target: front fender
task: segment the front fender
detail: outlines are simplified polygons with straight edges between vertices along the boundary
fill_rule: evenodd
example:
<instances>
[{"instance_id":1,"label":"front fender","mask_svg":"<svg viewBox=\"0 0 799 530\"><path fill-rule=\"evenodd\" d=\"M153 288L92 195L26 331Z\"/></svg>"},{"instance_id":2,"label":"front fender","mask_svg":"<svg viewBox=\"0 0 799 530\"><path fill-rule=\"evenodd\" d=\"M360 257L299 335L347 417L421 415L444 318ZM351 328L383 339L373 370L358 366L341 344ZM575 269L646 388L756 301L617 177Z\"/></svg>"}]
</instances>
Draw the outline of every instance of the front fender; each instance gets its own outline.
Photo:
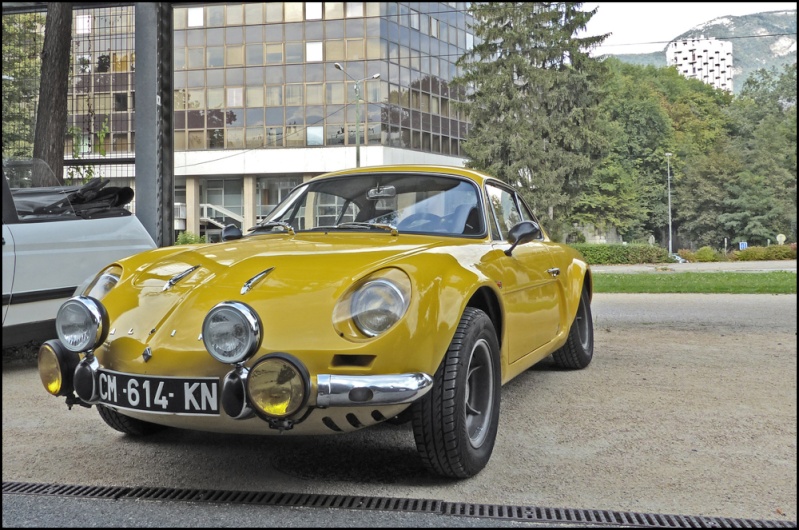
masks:
<instances>
[{"instance_id":1,"label":"front fender","mask_svg":"<svg viewBox=\"0 0 799 530\"><path fill-rule=\"evenodd\" d=\"M580 256L575 253L568 256L569 261L560 267L566 273L561 275L561 287L563 291L565 327L568 330L577 313L583 288L586 287L588 291L589 301L592 299L593 291L591 272L588 263Z\"/></svg>"},{"instance_id":2,"label":"front fender","mask_svg":"<svg viewBox=\"0 0 799 530\"><path fill-rule=\"evenodd\" d=\"M478 306L492 305L485 297L475 297L476 292L489 290L500 311L491 311L486 307L486 311L495 323L498 335L498 341L502 344L501 329L501 322L496 322L497 318L501 319L500 296L497 284L478 269L476 265L480 260L468 260L454 251L450 253L429 253L424 256L416 256L415 263L403 267L412 279L414 290L418 295L416 314L419 335L430 337L430 364L428 373L433 374L443 358L454 336L465 308L473 304L472 299L479 300Z\"/></svg>"}]
</instances>

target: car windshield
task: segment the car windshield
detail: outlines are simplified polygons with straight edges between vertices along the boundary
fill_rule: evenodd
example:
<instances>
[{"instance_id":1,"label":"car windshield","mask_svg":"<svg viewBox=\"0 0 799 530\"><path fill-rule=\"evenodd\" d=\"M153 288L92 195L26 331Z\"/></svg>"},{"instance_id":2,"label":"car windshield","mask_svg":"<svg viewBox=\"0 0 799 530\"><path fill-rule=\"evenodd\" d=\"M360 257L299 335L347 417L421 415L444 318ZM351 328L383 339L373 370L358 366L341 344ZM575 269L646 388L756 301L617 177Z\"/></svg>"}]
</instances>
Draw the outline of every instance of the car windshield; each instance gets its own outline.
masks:
<instances>
[{"instance_id":1,"label":"car windshield","mask_svg":"<svg viewBox=\"0 0 799 530\"><path fill-rule=\"evenodd\" d=\"M369 230L442 235L461 236L475 236L485 233L479 190L473 182L460 178L447 176L386 173L373 173L321 179L299 186L256 227L255 231Z\"/></svg>"}]
</instances>

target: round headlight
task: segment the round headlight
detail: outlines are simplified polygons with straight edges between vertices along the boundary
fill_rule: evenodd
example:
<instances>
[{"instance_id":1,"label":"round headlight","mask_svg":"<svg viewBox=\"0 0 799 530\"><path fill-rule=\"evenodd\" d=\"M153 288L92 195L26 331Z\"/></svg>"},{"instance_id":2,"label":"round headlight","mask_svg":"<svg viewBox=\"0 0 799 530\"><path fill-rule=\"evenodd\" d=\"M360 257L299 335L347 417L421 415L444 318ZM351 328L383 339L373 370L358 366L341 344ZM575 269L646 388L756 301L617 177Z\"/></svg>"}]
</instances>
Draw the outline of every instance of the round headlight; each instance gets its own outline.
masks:
<instances>
[{"instance_id":1,"label":"round headlight","mask_svg":"<svg viewBox=\"0 0 799 530\"><path fill-rule=\"evenodd\" d=\"M38 370L42 384L49 393L55 396L62 396L70 394L73 390L73 373L80 359L77 353L68 351L63 347L62 343L56 340L48 340L42 344L38 352Z\"/></svg>"},{"instance_id":2,"label":"round headlight","mask_svg":"<svg viewBox=\"0 0 799 530\"><path fill-rule=\"evenodd\" d=\"M271 418L285 418L294 414L304 406L307 401L310 385L310 379L305 369L299 362L287 355L281 354L273 354L264 357L251 369L247 382L247 389L251 404L257 414Z\"/></svg>"},{"instance_id":3,"label":"round headlight","mask_svg":"<svg viewBox=\"0 0 799 530\"><path fill-rule=\"evenodd\" d=\"M104 341L108 330L108 315L103 306L95 299L83 296L77 296L68 300L60 307L56 319L56 329L58 337L67 349L74 352L82 352L95 348Z\"/></svg>"},{"instance_id":4,"label":"round headlight","mask_svg":"<svg viewBox=\"0 0 799 530\"><path fill-rule=\"evenodd\" d=\"M408 306L408 300L394 283L386 279L381 278L367 282L353 294L351 304L351 312L353 320L359 329L367 336L374 337L386 331L403 316Z\"/></svg>"},{"instance_id":5,"label":"round headlight","mask_svg":"<svg viewBox=\"0 0 799 530\"><path fill-rule=\"evenodd\" d=\"M206 316L202 328L203 341L207 350L213 357L221 362L234 364L246 360L259 349L261 340L261 324L257 314L252 308L240 302L228 301L216 305Z\"/></svg>"}]
</instances>

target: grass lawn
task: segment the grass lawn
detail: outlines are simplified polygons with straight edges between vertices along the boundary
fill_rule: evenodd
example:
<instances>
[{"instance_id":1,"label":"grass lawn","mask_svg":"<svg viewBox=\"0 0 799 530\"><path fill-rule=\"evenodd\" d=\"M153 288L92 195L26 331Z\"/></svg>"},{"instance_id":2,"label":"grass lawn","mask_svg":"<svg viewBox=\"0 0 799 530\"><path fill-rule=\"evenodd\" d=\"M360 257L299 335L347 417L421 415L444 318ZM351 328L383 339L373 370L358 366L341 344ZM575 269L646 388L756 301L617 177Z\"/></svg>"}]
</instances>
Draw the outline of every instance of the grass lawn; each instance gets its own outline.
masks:
<instances>
[{"instance_id":1,"label":"grass lawn","mask_svg":"<svg viewBox=\"0 0 799 530\"><path fill-rule=\"evenodd\" d=\"M688 272L672 273L668 272L644 273L595 273L593 277L594 293L718 293L741 294L797 294L797 276L795 272L775 271L773 272Z\"/></svg>"}]
</instances>

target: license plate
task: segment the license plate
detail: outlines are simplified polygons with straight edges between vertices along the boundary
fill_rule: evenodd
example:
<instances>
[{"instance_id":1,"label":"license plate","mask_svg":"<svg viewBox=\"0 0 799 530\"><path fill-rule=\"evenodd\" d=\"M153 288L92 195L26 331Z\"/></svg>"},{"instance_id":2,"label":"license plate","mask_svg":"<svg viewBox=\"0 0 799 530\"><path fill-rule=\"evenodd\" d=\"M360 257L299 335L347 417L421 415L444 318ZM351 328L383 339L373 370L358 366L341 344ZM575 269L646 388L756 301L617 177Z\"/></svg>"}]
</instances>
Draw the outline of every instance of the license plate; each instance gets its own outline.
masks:
<instances>
[{"instance_id":1,"label":"license plate","mask_svg":"<svg viewBox=\"0 0 799 530\"><path fill-rule=\"evenodd\" d=\"M114 407L155 413L191 415L219 415L219 378L192 378L145 376L135 375L101 369L98 376L100 402Z\"/></svg>"}]
</instances>

